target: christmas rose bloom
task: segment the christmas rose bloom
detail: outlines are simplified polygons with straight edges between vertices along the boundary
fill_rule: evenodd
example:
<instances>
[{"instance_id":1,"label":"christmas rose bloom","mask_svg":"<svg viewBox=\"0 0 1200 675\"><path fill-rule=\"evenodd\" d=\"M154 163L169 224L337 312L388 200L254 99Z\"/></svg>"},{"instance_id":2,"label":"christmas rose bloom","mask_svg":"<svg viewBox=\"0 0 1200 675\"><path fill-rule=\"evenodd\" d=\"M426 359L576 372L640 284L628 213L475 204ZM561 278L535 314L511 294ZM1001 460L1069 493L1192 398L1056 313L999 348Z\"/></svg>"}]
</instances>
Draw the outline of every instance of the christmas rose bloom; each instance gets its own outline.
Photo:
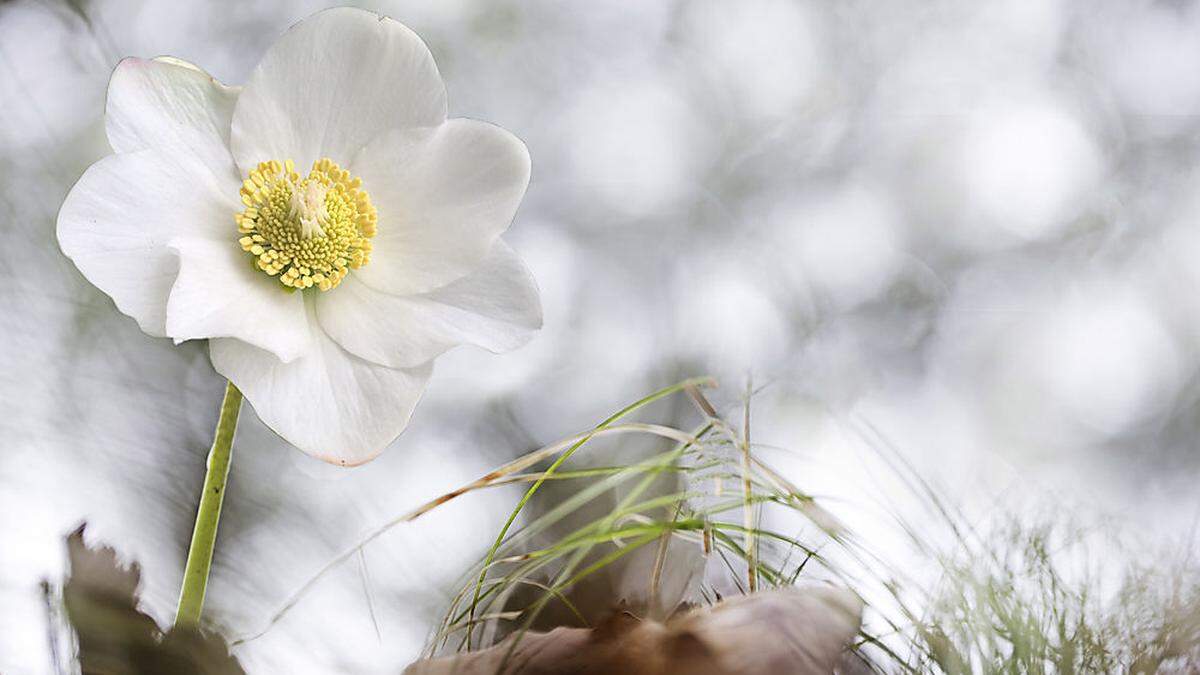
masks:
<instances>
[{"instance_id":1,"label":"christmas rose bloom","mask_svg":"<svg viewBox=\"0 0 1200 675\"><path fill-rule=\"evenodd\" d=\"M168 58L123 60L110 78L105 127L114 153L90 167L67 196L56 223L60 245L84 275L150 335L181 341L208 338L213 367L240 389L263 421L298 449L329 462L353 466L374 458L404 429L440 354L458 344L473 344L497 352L523 345L542 324L536 284L517 255L499 237L512 220L529 181L530 159L521 141L501 128L471 119L447 119L446 90L429 50L417 35L398 22L361 10L342 8L321 12L294 27L271 47L242 88L225 86L191 64Z\"/></svg>"}]
</instances>

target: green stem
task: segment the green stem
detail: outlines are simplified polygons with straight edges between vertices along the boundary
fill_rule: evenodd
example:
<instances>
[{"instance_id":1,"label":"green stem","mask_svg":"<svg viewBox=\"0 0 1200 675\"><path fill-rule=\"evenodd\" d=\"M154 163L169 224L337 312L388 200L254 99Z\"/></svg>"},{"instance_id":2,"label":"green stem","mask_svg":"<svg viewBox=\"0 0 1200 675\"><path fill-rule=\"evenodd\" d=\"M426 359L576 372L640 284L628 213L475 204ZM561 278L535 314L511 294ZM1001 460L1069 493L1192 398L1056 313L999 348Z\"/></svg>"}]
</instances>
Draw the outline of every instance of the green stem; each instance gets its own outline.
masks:
<instances>
[{"instance_id":1,"label":"green stem","mask_svg":"<svg viewBox=\"0 0 1200 675\"><path fill-rule=\"evenodd\" d=\"M231 457L232 445L242 398L241 392L229 381L226 388L212 446L207 461L207 470L187 559L175 623L177 627L198 627L204 600Z\"/></svg>"},{"instance_id":2,"label":"green stem","mask_svg":"<svg viewBox=\"0 0 1200 675\"><path fill-rule=\"evenodd\" d=\"M748 379L744 408L742 437L741 441L742 463L742 473L744 500L743 517L745 532L745 549L747 565L748 585L749 592L756 592L758 588L758 577L757 546L754 539L754 532L756 527L755 506L752 478L752 461L750 445L750 400L753 394L752 383Z\"/></svg>"}]
</instances>

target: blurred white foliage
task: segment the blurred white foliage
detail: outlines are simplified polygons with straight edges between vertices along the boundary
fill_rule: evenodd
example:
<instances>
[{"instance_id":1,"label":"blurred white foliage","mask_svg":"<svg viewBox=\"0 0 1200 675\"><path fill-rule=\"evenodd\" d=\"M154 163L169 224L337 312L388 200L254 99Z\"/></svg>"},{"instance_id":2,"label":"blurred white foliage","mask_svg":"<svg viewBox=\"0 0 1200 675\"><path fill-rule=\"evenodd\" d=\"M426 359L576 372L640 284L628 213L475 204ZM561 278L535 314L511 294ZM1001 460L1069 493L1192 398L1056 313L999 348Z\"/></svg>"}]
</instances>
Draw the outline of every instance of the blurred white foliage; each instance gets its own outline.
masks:
<instances>
[{"instance_id":1,"label":"blurred white foliage","mask_svg":"<svg viewBox=\"0 0 1200 675\"><path fill-rule=\"evenodd\" d=\"M958 164L951 176L959 177L954 187L961 189L973 206L965 214L969 221L981 221L977 226L996 228L1016 235L1018 241L1033 241L1060 234L1081 211L1080 206L1101 175L1103 166L1099 152L1085 130L1068 112L1069 108L1052 100L1004 105L983 111L972 119L958 149ZM988 233L974 233L976 240L988 240Z\"/></svg>"},{"instance_id":2,"label":"blurred white foliage","mask_svg":"<svg viewBox=\"0 0 1200 675\"><path fill-rule=\"evenodd\" d=\"M669 80L651 73L624 73L589 85L581 91L562 122L567 130L562 135L568 139L572 172L582 183L581 188L604 200L619 216L604 221L605 230L622 221L678 206L681 200L695 196L692 192L709 150L705 133L688 102L668 84Z\"/></svg>"},{"instance_id":3,"label":"blurred white foliage","mask_svg":"<svg viewBox=\"0 0 1200 675\"><path fill-rule=\"evenodd\" d=\"M738 260L737 264L724 260L711 261L700 266L684 268L677 286L679 303L672 318L676 321L677 339L674 347L681 355L699 363L711 364L713 376L732 376L721 378L731 387L740 388L747 372L767 370L785 357L790 332L782 312L769 293Z\"/></svg>"},{"instance_id":4,"label":"blurred white foliage","mask_svg":"<svg viewBox=\"0 0 1200 675\"><path fill-rule=\"evenodd\" d=\"M773 216L773 224L783 240L772 263L792 273L793 284L802 288L805 283L811 284L838 309L851 309L864 302L875 299L888 287L903 266L904 226L897 221L897 211L888 196L872 186L849 183L820 194L803 204L786 207Z\"/></svg>"},{"instance_id":5,"label":"blurred white foliage","mask_svg":"<svg viewBox=\"0 0 1200 675\"><path fill-rule=\"evenodd\" d=\"M684 8L685 16L683 23L689 66L709 72L712 89L741 113L756 117L776 118L795 114L798 107L804 107L827 73L823 43L827 31L816 8L809 3L786 0L754 0L740 3L707 2L691 3Z\"/></svg>"},{"instance_id":6,"label":"blurred white foliage","mask_svg":"<svg viewBox=\"0 0 1200 675\"><path fill-rule=\"evenodd\" d=\"M1188 117L1200 111L1200 81L1195 76L1193 64L1200 60L1200 10L1188 3L1140 3L1110 3L1103 15L1104 20L1093 25L1097 63L1103 68L1112 92L1122 106L1134 114L1151 118L1153 123L1164 125L1164 132L1179 133L1188 122Z\"/></svg>"},{"instance_id":7,"label":"blurred white foliage","mask_svg":"<svg viewBox=\"0 0 1200 675\"><path fill-rule=\"evenodd\" d=\"M1175 399L1185 365L1173 337L1137 291L1111 282L1097 281L1054 291L1049 298L1040 298L1001 339L997 353L991 355L996 386L1007 425L1021 441L1085 444L1117 435L1160 413Z\"/></svg>"}]
</instances>

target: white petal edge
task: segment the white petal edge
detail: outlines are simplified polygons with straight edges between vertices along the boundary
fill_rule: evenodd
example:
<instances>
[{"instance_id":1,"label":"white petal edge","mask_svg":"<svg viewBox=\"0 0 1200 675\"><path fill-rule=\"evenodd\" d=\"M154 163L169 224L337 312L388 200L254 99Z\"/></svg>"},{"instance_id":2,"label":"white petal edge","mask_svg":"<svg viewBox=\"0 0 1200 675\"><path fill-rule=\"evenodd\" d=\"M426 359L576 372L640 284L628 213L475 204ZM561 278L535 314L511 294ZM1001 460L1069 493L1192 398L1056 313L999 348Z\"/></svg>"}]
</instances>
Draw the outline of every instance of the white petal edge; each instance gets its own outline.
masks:
<instances>
[{"instance_id":1,"label":"white petal edge","mask_svg":"<svg viewBox=\"0 0 1200 675\"><path fill-rule=\"evenodd\" d=\"M171 291L167 307L166 333L178 343L189 339L234 338L269 351L285 363L296 359L307 349L311 341L301 292L287 292L277 280L252 267L252 258L235 242L231 225L229 239L225 241L194 238L176 238L167 245L179 255L179 272Z\"/></svg>"},{"instance_id":2,"label":"white petal edge","mask_svg":"<svg viewBox=\"0 0 1200 675\"><path fill-rule=\"evenodd\" d=\"M419 36L399 22L368 11L344 7L321 11L294 26L271 47L253 72L237 103L232 122L231 147L243 174L261 161L291 159L304 171L320 157L328 157L345 166L366 142L389 129L437 125L446 119L446 89L429 50Z\"/></svg>"},{"instance_id":3,"label":"white petal edge","mask_svg":"<svg viewBox=\"0 0 1200 675\"><path fill-rule=\"evenodd\" d=\"M170 57L159 57L154 59L126 58L117 65L110 79L107 94L105 116L106 133L111 147L119 154L152 148L177 147L201 157L215 173L232 172L234 179L238 175L229 146L230 129L239 88L225 86L196 65Z\"/></svg>"},{"instance_id":4,"label":"white petal edge","mask_svg":"<svg viewBox=\"0 0 1200 675\"><path fill-rule=\"evenodd\" d=\"M321 295L317 300L317 316L325 332L347 350L367 360L393 367L411 367L433 359L457 345L472 344L496 353L512 350L525 344L542 325L542 310L536 282L516 252L499 239L481 266L472 274L428 293L408 296L396 296L372 289L351 272L336 290Z\"/></svg>"},{"instance_id":5,"label":"white petal edge","mask_svg":"<svg viewBox=\"0 0 1200 675\"><path fill-rule=\"evenodd\" d=\"M350 170L361 178L379 214L378 232L372 241L371 261L356 273L372 288L400 295L425 292L444 285L473 271L490 251L494 242L510 226L527 188L530 175L530 156L520 138L497 126L472 119L452 119L435 128L396 130L370 142L355 159Z\"/></svg>"},{"instance_id":6,"label":"white petal edge","mask_svg":"<svg viewBox=\"0 0 1200 675\"><path fill-rule=\"evenodd\" d=\"M369 362L347 352L322 332L313 314L312 301L306 300L312 346L303 356L289 363L282 363L270 353L234 339L210 340L210 356L215 369L238 387L264 423L288 442L307 454L332 464L353 467L375 458L404 430L432 372L432 362L410 369L396 369Z\"/></svg>"},{"instance_id":7,"label":"white petal edge","mask_svg":"<svg viewBox=\"0 0 1200 675\"><path fill-rule=\"evenodd\" d=\"M56 228L60 247L88 280L112 298L120 311L136 320L143 331L158 338L166 336L167 301L178 271L177 256L166 245L178 236L217 238L230 237L232 215L238 208L236 182L228 183L218 180L198 158L175 151L153 149L109 156L92 165L74 185L59 211Z\"/></svg>"}]
</instances>

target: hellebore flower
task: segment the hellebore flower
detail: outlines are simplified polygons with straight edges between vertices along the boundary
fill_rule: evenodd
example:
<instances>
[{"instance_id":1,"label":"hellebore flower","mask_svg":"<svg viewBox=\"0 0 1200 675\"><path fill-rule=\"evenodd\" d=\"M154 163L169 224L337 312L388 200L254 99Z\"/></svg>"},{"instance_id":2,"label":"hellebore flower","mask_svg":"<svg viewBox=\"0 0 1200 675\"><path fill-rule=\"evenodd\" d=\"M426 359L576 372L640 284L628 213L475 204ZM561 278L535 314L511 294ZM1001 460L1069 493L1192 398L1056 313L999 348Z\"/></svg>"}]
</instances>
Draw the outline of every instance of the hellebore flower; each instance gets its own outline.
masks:
<instances>
[{"instance_id":1,"label":"hellebore flower","mask_svg":"<svg viewBox=\"0 0 1200 675\"><path fill-rule=\"evenodd\" d=\"M448 119L445 87L429 50L418 36L398 22L359 9L339 8L321 12L294 26L270 48L243 88L225 86L197 67L175 59L125 59L111 76L105 115L107 136L114 153L90 167L67 196L56 223L60 245L87 279L105 293L148 334L176 340L208 339L213 368L238 387L266 425L302 451L331 463L354 466L374 458L403 430L431 374L433 359L456 344L473 344L499 353L523 345L542 324L537 286L518 256L499 237L512 220L529 181L530 160L523 142L499 127L470 119Z\"/></svg>"}]
</instances>

